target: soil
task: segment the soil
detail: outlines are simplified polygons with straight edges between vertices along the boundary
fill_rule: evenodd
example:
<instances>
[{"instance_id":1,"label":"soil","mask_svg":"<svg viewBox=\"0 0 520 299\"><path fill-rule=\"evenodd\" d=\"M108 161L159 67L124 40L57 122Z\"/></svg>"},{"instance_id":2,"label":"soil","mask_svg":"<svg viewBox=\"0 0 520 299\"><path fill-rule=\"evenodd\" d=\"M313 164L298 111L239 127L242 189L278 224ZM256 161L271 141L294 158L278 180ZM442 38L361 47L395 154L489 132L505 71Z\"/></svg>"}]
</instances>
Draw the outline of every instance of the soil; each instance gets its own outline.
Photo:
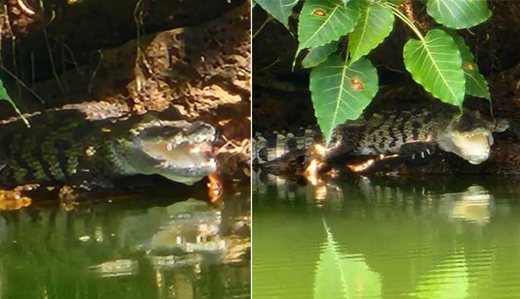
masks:
<instances>
[{"instance_id":1,"label":"soil","mask_svg":"<svg viewBox=\"0 0 520 299\"><path fill-rule=\"evenodd\" d=\"M86 102L91 103L93 118L110 111L110 115L129 113L141 114L150 111L176 110L187 120L202 120L217 126L226 144L220 157L226 164L222 170L240 172L249 165L251 86L251 57L250 1L240 0L117 0L112 1L92 0L44 0L42 8L37 0L23 0L34 14L21 9L19 0L7 0L6 11L0 11L2 35L3 82L17 107L24 113ZM0 100L0 119L17 116L10 104Z\"/></svg>"}]
</instances>

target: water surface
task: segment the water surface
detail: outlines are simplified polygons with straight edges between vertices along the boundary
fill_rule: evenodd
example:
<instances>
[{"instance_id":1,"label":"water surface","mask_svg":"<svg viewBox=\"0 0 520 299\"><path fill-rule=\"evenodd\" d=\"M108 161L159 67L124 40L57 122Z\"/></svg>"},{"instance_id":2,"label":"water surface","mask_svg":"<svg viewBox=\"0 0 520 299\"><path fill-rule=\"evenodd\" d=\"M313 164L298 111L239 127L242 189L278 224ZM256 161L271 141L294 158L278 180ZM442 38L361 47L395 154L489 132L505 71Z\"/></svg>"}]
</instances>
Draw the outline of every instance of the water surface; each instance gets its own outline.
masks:
<instances>
[{"instance_id":1,"label":"water surface","mask_svg":"<svg viewBox=\"0 0 520 299\"><path fill-rule=\"evenodd\" d=\"M143 195L126 199L104 198L101 202L81 203L72 210L67 211L54 204L47 206L35 204L18 211L4 211L0 213L0 298L250 298L250 285L249 190L243 190L226 197L222 205L210 205L205 201L187 198L159 198Z\"/></svg>"},{"instance_id":2,"label":"water surface","mask_svg":"<svg viewBox=\"0 0 520 299\"><path fill-rule=\"evenodd\" d=\"M520 298L520 181L502 178L472 176L468 177L372 178L342 179L315 186L309 184L290 182L274 177L255 178L253 196L253 298Z\"/></svg>"}]
</instances>

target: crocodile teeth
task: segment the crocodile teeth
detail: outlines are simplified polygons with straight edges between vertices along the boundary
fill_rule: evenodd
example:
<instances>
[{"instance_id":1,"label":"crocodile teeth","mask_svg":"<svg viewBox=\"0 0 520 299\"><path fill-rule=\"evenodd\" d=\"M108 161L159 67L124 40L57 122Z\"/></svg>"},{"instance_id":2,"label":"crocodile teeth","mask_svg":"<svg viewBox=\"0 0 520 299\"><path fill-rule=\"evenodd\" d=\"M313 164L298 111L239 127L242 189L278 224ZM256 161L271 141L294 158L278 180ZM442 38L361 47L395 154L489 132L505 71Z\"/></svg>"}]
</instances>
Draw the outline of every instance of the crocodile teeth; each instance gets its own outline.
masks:
<instances>
[{"instance_id":1,"label":"crocodile teeth","mask_svg":"<svg viewBox=\"0 0 520 299\"><path fill-rule=\"evenodd\" d=\"M176 144L180 144L185 141L184 140L183 136L176 135L173 139L174 143Z\"/></svg>"},{"instance_id":2,"label":"crocodile teeth","mask_svg":"<svg viewBox=\"0 0 520 299\"><path fill-rule=\"evenodd\" d=\"M201 148L199 147L194 147L190 149L190 153L195 154L196 154L201 152Z\"/></svg>"},{"instance_id":3,"label":"crocodile teeth","mask_svg":"<svg viewBox=\"0 0 520 299\"><path fill-rule=\"evenodd\" d=\"M164 161L160 163L159 166L163 168L165 168L169 167L169 163L166 161Z\"/></svg>"},{"instance_id":4,"label":"crocodile teeth","mask_svg":"<svg viewBox=\"0 0 520 299\"><path fill-rule=\"evenodd\" d=\"M213 158L212 158L207 161L208 162L202 163L204 166L215 166L216 164L216 160Z\"/></svg>"},{"instance_id":5,"label":"crocodile teeth","mask_svg":"<svg viewBox=\"0 0 520 299\"><path fill-rule=\"evenodd\" d=\"M474 133L470 133L466 135L471 138L472 137L474 137L480 135L488 136L490 134L487 132L472 132Z\"/></svg>"}]
</instances>

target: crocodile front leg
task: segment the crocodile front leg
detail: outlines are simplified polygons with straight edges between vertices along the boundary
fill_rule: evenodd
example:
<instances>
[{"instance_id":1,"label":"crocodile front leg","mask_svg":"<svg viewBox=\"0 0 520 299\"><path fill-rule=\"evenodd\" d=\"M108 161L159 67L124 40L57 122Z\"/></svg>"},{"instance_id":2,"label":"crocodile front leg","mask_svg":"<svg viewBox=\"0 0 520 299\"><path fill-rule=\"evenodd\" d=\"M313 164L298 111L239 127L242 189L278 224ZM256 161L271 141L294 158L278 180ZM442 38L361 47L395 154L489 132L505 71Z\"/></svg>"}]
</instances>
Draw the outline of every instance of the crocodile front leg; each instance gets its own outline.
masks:
<instances>
[{"instance_id":1,"label":"crocodile front leg","mask_svg":"<svg viewBox=\"0 0 520 299\"><path fill-rule=\"evenodd\" d=\"M436 144L432 142L410 142L402 145L399 150L399 157L404 158L410 158L413 160L421 160L426 158L433 154L438 148Z\"/></svg>"}]
</instances>

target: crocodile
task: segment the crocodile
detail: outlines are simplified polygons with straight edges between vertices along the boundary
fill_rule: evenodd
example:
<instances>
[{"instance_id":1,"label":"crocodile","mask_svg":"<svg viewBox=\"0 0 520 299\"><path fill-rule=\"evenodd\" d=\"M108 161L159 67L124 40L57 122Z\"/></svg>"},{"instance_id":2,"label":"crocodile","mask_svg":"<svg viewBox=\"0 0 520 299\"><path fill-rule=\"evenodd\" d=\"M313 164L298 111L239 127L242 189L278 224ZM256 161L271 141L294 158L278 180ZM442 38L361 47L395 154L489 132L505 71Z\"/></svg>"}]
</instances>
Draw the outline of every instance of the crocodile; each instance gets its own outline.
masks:
<instances>
[{"instance_id":1,"label":"crocodile","mask_svg":"<svg viewBox=\"0 0 520 299\"><path fill-rule=\"evenodd\" d=\"M454 154L472 164L481 164L489 158L491 147L494 142L493 133L503 132L509 128L509 123L504 120L489 120L482 116L480 112L473 110L465 109L461 112L454 107L419 105L401 105L397 107L391 106L374 109L367 109L358 120L349 120L335 128L331 141L324 149L321 159L325 169L351 162L356 163L367 157L378 157L385 155L397 154L402 158L408 158L416 159L430 155L436 151L449 152ZM308 165L313 146L309 146L309 140L320 142L317 134L307 129L307 133L296 138L291 134L276 134L278 142L271 142L278 149L282 148L287 149L285 153L267 161L257 158L256 166L273 173L290 173L292 168L300 168L295 171L300 171ZM270 142L257 134L256 144L267 146ZM261 157L263 152L272 152L273 150L256 148L257 157ZM287 145L281 146L281 142Z\"/></svg>"},{"instance_id":2,"label":"crocodile","mask_svg":"<svg viewBox=\"0 0 520 299\"><path fill-rule=\"evenodd\" d=\"M28 184L64 184L88 188L102 185L114 179L141 174L148 175L156 174L176 182L191 185L217 170L214 146L218 139L217 129L209 124L199 121L190 122L182 120L178 114L173 118L160 113L152 113L101 118L88 118L84 111L75 107L48 110L25 117L30 127L20 117L0 122L0 188L5 189Z\"/></svg>"},{"instance_id":3,"label":"crocodile","mask_svg":"<svg viewBox=\"0 0 520 299\"><path fill-rule=\"evenodd\" d=\"M335 128L331 141L328 147L325 160L329 163L335 163L346 159L350 156L364 156L384 154L398 154L403 157L409 155L413 157L417 153L429 152L437 149L455 154L472 164L480 164L488 159L494 141L493 134L503 132L509 128L508 122L504 120L486 120L479 111L464 109L461 114L457 109L445 108L441 110L431 109L426 109L422 107L411 107L410 109L390 110L381 110L375 113L364 115L357 120L349 121Z\"/></svg>"}]
</instances>

